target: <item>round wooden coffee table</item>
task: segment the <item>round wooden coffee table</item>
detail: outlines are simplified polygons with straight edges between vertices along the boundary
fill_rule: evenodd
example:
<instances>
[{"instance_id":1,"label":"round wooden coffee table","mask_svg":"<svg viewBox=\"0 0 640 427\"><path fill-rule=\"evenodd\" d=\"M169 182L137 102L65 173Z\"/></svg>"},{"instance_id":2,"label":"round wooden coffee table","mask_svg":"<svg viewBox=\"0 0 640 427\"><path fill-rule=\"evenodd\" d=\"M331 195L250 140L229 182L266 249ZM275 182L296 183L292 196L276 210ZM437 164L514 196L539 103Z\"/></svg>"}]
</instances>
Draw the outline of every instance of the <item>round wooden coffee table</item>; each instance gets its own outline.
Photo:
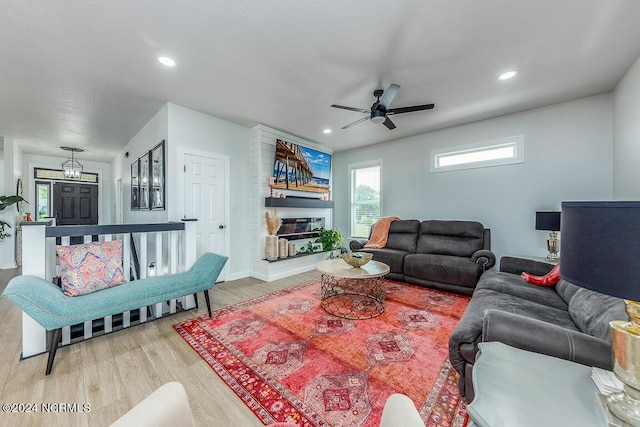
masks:
<instances>
[{"instance_id":1,"label":"round wooden coffee table","mask_svg":"<svg viewBox=\"0 0 640 427\"><path fill-rule=\"evenodd\" d=\"M354 268L341 259L332 259L318 263L317 268L321 273L321 306L327 313L340 317L350 319L366 319L375 317L381 314L385 308L385 293L383 276L389 273L390 269L388 265L372 260L360 268Z\"/></svg>"}]
</instances>

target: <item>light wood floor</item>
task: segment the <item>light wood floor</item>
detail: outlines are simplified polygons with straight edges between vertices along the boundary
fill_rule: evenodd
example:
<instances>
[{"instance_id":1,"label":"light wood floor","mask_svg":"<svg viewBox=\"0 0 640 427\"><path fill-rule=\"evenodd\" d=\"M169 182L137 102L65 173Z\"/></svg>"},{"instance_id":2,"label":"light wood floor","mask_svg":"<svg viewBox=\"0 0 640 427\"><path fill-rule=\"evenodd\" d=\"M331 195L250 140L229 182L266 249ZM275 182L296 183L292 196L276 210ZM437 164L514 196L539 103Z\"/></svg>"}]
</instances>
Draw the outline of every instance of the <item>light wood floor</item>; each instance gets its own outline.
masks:
<instances>
[{"instance_id":1,"label":"light wood floor","mask_svg":"<svg viewBox=\"0 0 640 427\"><path fill-rule=\"evenodd\" d=\"M176 380L185 386L194 415L194 425L218 427L237 426L257 427L263 425L258 419L174 330L171 325L207 312L200 294L201 306L195 309L59 349L57 353L51 375L45 376L47 354L40 355L20 361L21 345L21 310L4 298L0 298L0 403L87 403L92 406L89 413L39 413L21 414L0 412L0 426L107 426L164 383ZM273 282L264 282L251 278L216 284L210 293L213 310L297 284L320 276L315 270ZM16 270L0 270L0 293L12 277L20 273Z\"/></svg>"}]
</instances>

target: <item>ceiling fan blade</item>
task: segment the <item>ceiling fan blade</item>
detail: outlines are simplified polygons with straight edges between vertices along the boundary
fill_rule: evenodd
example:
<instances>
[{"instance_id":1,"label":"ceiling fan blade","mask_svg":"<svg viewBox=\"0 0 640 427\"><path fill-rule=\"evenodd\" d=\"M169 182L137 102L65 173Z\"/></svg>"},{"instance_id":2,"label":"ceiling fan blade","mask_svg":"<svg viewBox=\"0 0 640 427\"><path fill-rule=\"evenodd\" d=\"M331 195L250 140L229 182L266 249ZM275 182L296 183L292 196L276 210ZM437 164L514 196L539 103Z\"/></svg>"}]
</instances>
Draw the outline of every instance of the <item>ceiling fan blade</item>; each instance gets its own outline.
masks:
<instances>
[{"instance_id":1,"label":"ceiling fan blade","mask_svg":"<svg viewBox=\"0 0 640 427\"><path fill-rule=\"evenodd\" d=\"M382 98L381 96L379 104L384 106L386 110L389 107L396 95L400 86L395 84L391 84L388 89L384 92Z\"/></svg>"},{"instance_id":2,"label":"ceiling fan blade","mask_svg":"<svg viewBox=\"0 0 640 427\"><path fill-rule=\"evenodd\" d=\"M358 108L344 106L332 104L331 107L336 108L342 109L359 112L364 113L370 113L370 110L369 110Z\"/></svg>"},{"instance_id":3,"label":"ceiling fan blade","mask_svg":"<svg viewBox=\"0 0 640 427\"><path fill-rule=\"evenodd\" d=\"M435 104L425 104L423 105L419 105L407 107L403 107L390 109L387 110L387 115L391 115L396 114L411 112L426 110L434 108Z\"/></svg>"},{"instance_id":4,"label":"ceiling fan blade","mask_svg":"<svg viewBox=\"0 0 640 427\"><path fill-rule=\"evenodd\" d=\"M343 127L340 129L346 129L358 124L365 121L369 119L369 116L366 116L362 118Z\"/></svg>"},{"instance_id":5,"label":"ceiling fan blade","mask_svg":"<svg viewBox=\"0 0 640 427\"><path fill-rule=\"evenodd\" d=\"M387 116L385 120L383 123L389 130L392 130L396 128L396 126Z\"/></svg>"}]
</instances>

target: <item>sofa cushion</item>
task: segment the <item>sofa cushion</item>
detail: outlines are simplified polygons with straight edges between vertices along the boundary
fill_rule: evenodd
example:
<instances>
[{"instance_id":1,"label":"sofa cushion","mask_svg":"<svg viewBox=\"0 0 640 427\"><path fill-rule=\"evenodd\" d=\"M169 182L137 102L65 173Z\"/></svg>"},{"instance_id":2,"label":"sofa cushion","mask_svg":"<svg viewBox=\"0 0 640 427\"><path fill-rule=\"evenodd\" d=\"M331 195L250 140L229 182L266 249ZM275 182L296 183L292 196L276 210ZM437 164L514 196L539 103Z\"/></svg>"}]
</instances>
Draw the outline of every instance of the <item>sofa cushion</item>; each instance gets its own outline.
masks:
<instances>
[{"instance_id":1,"label":"sofa cushion","mask_svg":"<svg viewBox=\"0 0 640 427\"><path fill-rule=\"evenodd\" d=\"M420 224L419 220L399 220L391 222L387 242L385 248L399 250L414 253L416 250L416 246Z\"/></svg>"},{"instance_id":2,"label":"sofa cushion","mask_svg":"<svg viewBox=\"0 0 640 427\"><path fill-rule=\"evenodd\" d=\"M475 292L460 321L452 333L449 343L450 362L459 373L464 373L465 364L474 360L465 360L460 350L460 346L467 343L477 344L480 340L482 335L484 312L488 309L497 309L551 323L564 327L571 330L578 331L567 311L562 309L547 306L516 296L498 292L491 289L480 289L476 288Z\"/></svg>"},{"instance_id":3,"label":"sofa cushion","mask_svg":"<svg viewBox=\"0 0 640 427\"><path fill-rule=\"evenodd\" d=\"M568 282L560 278L560 281L556 284L555 289L558 294L563 300L568 305L575 293L581 288L578 286Z\"/></svg>"},{"instance_id":4,"label":"sofa cushion","mask_svg":"<svg viewBox=\"0 0 640 427\"><path fill-rule=\"evenodd\" d=\"M581 332L606 340L610 340L610 331L609 322L613 320L629 320L625 308L624 300L592 291L584 288L579 288L575 293L569 304L569 314Z\"/></svg>"},{"instance_id":5,"label":"sofa cushion","mask_svg":"<svg viewBox=\"0 0 640 427\"><path fill-rule=\"evenodd\" d=\"M484 302L484 307L497 309L551 323L571 330L578 331L579 329L575 324L570 314L566 310L541 304L540 303L516 296L487 289L483 289L475 291L472 300L478 298Z\"/></svg>"},{"instance_id":6,"label":"sofa cushion","mask_svg":"<svg viewBox=\"0 0 640 427\"><path fill-rule=\"evenodd\" d=\"M482 266L473 262L468 258L447 255L429 254L419 253L417 254L410 254L405 257L404 264L404 272L406 276L421 278L427 278L431 281L471 287L475 286L482 273Z\"/></svg>"},{"instance_id":7,"label":"sofa cushion","mask_svg":"<svg viewBox=\"0 0 640 427\"><path fill-rule=\"evenodd\" d=\"M556 291L556 287L542 287L530 284L526 282L518 275L490 270L483 273L475 289L489 289L494 291L508 294L547 306L556 308L567 311L569 306Z\"/></svg>"},{"instance_id":8,"label":"sofa cushion","mask_svg":"<svg viewBox=\"0 0 640 427\"><path fill-rule=\"evenodd\" d=\"M364 248L359 251L363 252L372 253L373 255L373 260L384 263L390 267L390 272L403 274L403 261L405 257L409 252L401 250L385 248Z\"/></svg>"},{"instance_id":9,"label":"sofa cushion","mask_svg":"<svg viewBox=\"0 0 640 427\"><path fill-rule=\"evenodd\" d=\"M545 275L553 268L553 264L545 262L532 260L533 259L526 259L517 257L503 256L500 260L500 271L506 272L519 275L523 272L536 275Z\"/></svg>"},{"instance_id":10,"label":"sofa cushion","mask_svg":"<svg viewBox=\"0 0 640 427\"><path fill-rule=\"evenodd\" d=\"M464 257L470 257L474 252L483 248L484 230L483 225L478 222L472 221L453 221L430 220L421 222L416 252L419 253L449 255Z\"/></svg>"}]
</instances>

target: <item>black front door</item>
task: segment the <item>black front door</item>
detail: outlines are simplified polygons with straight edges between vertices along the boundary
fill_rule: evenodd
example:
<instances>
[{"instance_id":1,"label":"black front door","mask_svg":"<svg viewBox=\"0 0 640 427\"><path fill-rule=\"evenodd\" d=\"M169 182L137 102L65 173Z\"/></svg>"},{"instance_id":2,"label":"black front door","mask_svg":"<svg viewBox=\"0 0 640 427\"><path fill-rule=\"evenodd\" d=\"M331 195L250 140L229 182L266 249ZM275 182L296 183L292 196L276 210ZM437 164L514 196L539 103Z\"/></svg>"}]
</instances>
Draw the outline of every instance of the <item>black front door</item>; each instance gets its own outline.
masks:
<instances>
[{"instance_id":1,"label":"black front door","mask_svg":"<svg viewBox=\"0 0 640 427\"><path fill-rule=\"evenodd\" d=\"M63 182L55 182L53 185L53 212L56 219L56 225L89 225L98 224L98 190L97 185Z\"/></svg>"}]
</instances>

